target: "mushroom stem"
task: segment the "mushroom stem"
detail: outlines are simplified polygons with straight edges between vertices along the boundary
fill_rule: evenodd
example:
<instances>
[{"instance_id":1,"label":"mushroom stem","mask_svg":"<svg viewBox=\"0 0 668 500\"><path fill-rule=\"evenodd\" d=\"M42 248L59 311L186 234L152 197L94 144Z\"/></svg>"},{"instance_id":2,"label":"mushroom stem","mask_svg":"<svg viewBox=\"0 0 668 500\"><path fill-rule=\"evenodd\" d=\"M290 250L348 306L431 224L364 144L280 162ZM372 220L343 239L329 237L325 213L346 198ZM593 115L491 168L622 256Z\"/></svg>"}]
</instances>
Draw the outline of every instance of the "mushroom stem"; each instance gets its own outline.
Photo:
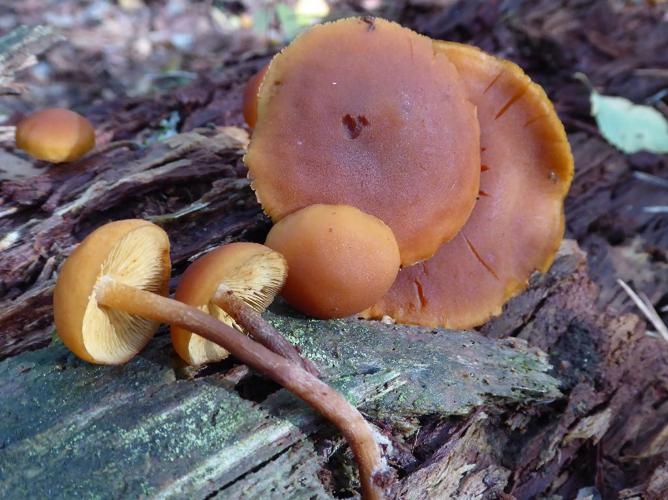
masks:
<instances>
[{"instance_id":1,"label":"mushroom stem","mask_svg":"<svg viewBox=\"0 0 668 500\"><path fill-rule=\"evenodd\" d=\"M315 365L309 360L302 357L297 348L275 329L265 321L258 312L225 287L221 285L212 298L211 301L230 315L244 330L250 337L272 351L297 364L316 377L320 375Z\"/></svg>"},{"instance_id":2,"label":"mushroom stem","mask_svg":"<svg viewBox=\"0 0 668 500\"><path fill-rule=\"evenodd\" d=\"M273 352L245 335L215 319L204 312L175 300L123 284L109 276L103 276L98 281L94 289L95 298L100 306L119 310L145 318L183 327L223 347L241 361L283 386L305 401L337 427L346 439L353 452L358 466L363 498L373 500L384 498L383 484L388 470L370 426L358 410L354 407L338 392L308 372L301 366Z\"/></svg>"}]
</instances>

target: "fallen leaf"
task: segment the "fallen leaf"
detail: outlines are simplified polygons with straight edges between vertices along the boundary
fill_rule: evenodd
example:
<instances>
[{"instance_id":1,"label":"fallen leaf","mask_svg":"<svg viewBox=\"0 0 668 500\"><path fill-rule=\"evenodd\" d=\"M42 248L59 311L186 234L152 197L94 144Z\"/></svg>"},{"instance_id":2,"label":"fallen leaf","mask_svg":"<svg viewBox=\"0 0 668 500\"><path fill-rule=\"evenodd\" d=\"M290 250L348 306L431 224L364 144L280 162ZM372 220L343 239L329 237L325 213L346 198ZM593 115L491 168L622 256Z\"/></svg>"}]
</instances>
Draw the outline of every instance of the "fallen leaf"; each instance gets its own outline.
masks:
<instances>
[{"instance_id":1,"label":"fallen leaf","mask_svg":"<svg viewBox=\"0 0 668 500\"><path fill-rule=\"evenodd\" d=\"M591 114L596 120L599 129L606 140L622 151L628 154L644 151L660 154L668 152L668 123L663 115L652 107L634 104L625 98L612 96L605 96L592 89L591 98Z\"/></svg>"}]
</instances>

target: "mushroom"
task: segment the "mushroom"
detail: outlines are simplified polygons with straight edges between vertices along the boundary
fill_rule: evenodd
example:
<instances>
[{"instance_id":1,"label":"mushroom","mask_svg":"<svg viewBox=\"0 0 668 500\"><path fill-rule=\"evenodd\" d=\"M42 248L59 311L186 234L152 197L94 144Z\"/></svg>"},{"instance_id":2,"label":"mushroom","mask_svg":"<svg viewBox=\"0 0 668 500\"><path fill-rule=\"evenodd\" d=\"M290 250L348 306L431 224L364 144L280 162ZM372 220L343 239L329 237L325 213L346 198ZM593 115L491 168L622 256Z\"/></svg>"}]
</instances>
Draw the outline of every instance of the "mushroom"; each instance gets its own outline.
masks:
<instances>
[{"instance_id":1,"label":"mushroom","mask_svg":"<svg viewBox=\"0 0 668 500\"><path fill-rule=\"evenodd\" d=\"M168 237L162 229L148 221L128 220L108 224L91 233L70 255L61 269L54 294L54 313L58 333L67 347L78 356L93 363L114 364L126 362L145 345L162 322L193 332L219 345L243 362L291 391L332 422L342 433L350 444L359 468L362 491L365 498L376 499L384 496L380 485L387 470L370 426L359 412L342 395L297 364L277 354L199 309L166 297L170 266Z\"/></svg>"},{"instance_id":2,"label":"mushroom","mask_svg":"<svg viewBox=\"0 0 668 500\"><path fill-rule=\"evenodd\" d=\"M252 338L277 353L299 364L312 373L317 375L317 371L310 361L302 359L294 346L263 320L260 315L271 303L284 284L288 270L285 258L280 254L263 245L254 243L240 242L221 246L193 262L182 275L175 293L176 300L203 310L228 325L248 332ZM230 353L216 344L175 324L171 329L172 343L179 356L191 365L199 365L225 359Z\"/></svg>"},{"instance_id":3,"label":"mushroom","mask_svg":"<svg viewBox=\"0 0 668 500\"><path fill-rule=\"evenodd\" d=\"M272 60L259 91L256 123L245 160L257 196L267 214L276 222L298 209L317 203L351 205L384 221L393 231L398 242L403 266L432 256L442 243L452 238L466 222L475 203L480 175L480 155L478 125L475 108L467 98L463 82L454 66L443 53L434 54L430 39L389 21L370 18L350 18L314 27L301 35Z\"/></svg>"},{"instance_id":4,"label":"mushroom","mask_svg":"<svg viewBox=\"0 0 668 500\"><path fill-rule=\"evenodd\" d=\"M69 162L81 158L95 146L95 131L92 125L86 118L75 112L61 108L53 108L36 112L22 119L16 126L15 139L17 147L37 159L55 163Z\"/></svg>"},{"instance_id":5,"label":"mushroom","mask_svg":"<svg viewBox=\"0 0 668 500\"><path fill-rule=\"evenodd\" d=\"M257 100L259 89L264 77L268 70L270 64L266 64L256 73L249 79L244 89L243 100L243 116L250 130L254 128L257 120Z\"/></svg>"},{"instance_id":6,"label":"mushroom","mask_svg":"<svg viewBox=\"0 0 668 500\"><path fill-rule=\"evenodd\" d=\"M515 64L492 56L474 47L454 43L434 42L435 52L446 55L456 66L463 78L471 100L477 107L480 124L482 157L479 199L469 220L456 238L441 247L437 254L426 262L401 270L390 292L363 315L369 319L389 315L399 322L461 329L479 325L501 312L503 304L526 287L530 276L535 270L543 272L548 269L560 244L564 230L563 204L573 176L573 161L565 131L550 101L540 86L536 84Z\"/></svg>"},{"instance_id":7,"label":"mushroom","mask_svg":"<svg viewBox=\"0 0 668 500\"><path fill-rule=\"evenodd\" d=\"M274 225L267 236L266 245L281 253L287 260L289 269L288 278L281 295L294 307L305 314L319 318L343 317L357 313L372 305L388 291L395 279L400 265L399 249L392 230L382 221L351 206L318 204L307 207L290 214Z\"/></svg>"}]
</instances>

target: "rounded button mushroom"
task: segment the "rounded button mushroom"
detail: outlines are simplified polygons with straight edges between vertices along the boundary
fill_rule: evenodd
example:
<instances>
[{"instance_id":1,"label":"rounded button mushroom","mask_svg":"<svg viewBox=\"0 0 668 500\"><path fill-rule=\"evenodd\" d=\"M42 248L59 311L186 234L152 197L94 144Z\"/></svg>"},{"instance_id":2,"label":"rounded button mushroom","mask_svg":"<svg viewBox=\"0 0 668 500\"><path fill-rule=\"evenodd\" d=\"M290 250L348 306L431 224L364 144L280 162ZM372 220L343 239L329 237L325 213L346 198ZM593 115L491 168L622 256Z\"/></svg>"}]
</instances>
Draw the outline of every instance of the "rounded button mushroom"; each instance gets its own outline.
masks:
<instances>
[{"instance_id":1,"label":"rounded button mushroom","mask_svg":"<svg viewBox=\"0 0 668 500\"><path fill-rule=\"evenodd\" d=\"M199 309L165 297L170 272L169 241L165 232L153 223L139 220L112 222L99 228L88 236L67 259L59 274L54 295L54 313L58 333L71 351L87 361L103 364L118 364L128 361L147 343L161 322L180 327L215 343L251 367L291 391L336 425L350 445L358 465L364 498L377 499L384 497L380 479L388 471L371 428L362 415L343 396L298 364L276 353Z\"/></svg>"},{"instance_id":2,"label":"rounded button mushroom","mask_svg":"<svg viewBox=\"0 0 668 500\"><path fill-rule=\"evenodd\" d=\"M15 139L17 147L23 150L34 158L54 163L58 163L74 161L82 157L95 146L95 131L92 125L86 118L75 112L61 108L53 108L36 112L21 120L16 127Z\"/></svg>"},{"instance_id":3,"label":"rounded button mushroom","mask_svg":"<svg viewBox=\"0 0 668 500\"><path fill-rule=\"evenodd\" d=\"M266 245L278 251L287 259L289 270L282 296L299 311L316 318L332 318L348 316L360 312L371 305L388 291L396 277L400 264L399 249L391 229L382 221L351 206L339 205L312 205L289 215L274 225L267 237Z\"/></svg>"},{"instance_id":4,"label":"rounded button mushroom","mask_svg":"<svg viewBox=\"0 0 668 500\"><path fill-rule=\"evenodd\" d=\"M563 204L573 176L573 161L565 131L550 101L540 86L536 84L515 64L492 56L474 47L446 42L434 42L435 52L445 54L457 67L464 80L470 98L477 107L481 133L482 162L479 199L469 220L456 238L441 247L437 254L426 262L402 270L389 293L364 314L375 319L387 314L399 322L453 328L468 328L479 325L501 312L503 304L526 287L531 273L548 269L560 244L564 230Z\"/></svg>"},{"instance_id":5,"label":"rounded button mushroom","mask_svg":"<svg viewBox=\"0 0 668 500\"><path fill-rule=\"evenodd\" d=\"M434 53L430 39L389 21L369 18L350 18L312 28L300 36L272 60L259 91L256 123L245 160L257 196L267 214L276 222L298 209L314 204L342 204L354 206L382 220L392 228L399 245L402 265L409 265L432 256L441 244L454 236L469 218L479 188L480 166L479 132L475 108L468 99L460 75L444 53Z\"/></svg>"}]
</instances>

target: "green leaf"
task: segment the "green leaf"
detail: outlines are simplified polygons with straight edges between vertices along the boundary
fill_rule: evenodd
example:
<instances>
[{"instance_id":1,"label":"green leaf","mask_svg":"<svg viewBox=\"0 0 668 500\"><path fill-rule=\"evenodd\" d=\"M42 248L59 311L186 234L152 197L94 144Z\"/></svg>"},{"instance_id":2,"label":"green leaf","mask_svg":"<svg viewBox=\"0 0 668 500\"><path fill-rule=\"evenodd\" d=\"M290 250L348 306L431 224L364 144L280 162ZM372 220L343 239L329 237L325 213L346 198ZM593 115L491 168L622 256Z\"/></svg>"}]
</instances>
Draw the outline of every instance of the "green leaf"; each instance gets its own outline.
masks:
<instances>
[{"instance_id":1,"label":"green leaf","mask_svg":"<svg viewBox=\"0 0 668 500\"><path fill-rule=\"evenodd\" d=\"M253 30L255 34L261 37L266 37L268 33L272 19L273 13L265 9L259 9L252 15L253 25Z\"/></svg>"},{"instance_id":2,"label":"green leaf","mask_svg":"<svg viewBox=\"0 0 668 500\"><path fill-rule=\"evenodd\" d=\"M302 30L304 26L301 26L294 9L289 5L282 3L278 3L275 8L277 16L286 39L291 40L295 38Z\"/></svg>"},{"instance_id":3,"label":"green leaf","mask_svg":"<svg viewBox=\"0 0 668 500\"><path fill-rule=\"evenodd\" d=\"M634 153L642 150L659 154L668 153L668 123L663 115L652 107L634 104L625 98L602 95L592 89L591 98L591 114L596 120L599 129L606 140L625 153Z\"/></svg>"}]
</instances>

